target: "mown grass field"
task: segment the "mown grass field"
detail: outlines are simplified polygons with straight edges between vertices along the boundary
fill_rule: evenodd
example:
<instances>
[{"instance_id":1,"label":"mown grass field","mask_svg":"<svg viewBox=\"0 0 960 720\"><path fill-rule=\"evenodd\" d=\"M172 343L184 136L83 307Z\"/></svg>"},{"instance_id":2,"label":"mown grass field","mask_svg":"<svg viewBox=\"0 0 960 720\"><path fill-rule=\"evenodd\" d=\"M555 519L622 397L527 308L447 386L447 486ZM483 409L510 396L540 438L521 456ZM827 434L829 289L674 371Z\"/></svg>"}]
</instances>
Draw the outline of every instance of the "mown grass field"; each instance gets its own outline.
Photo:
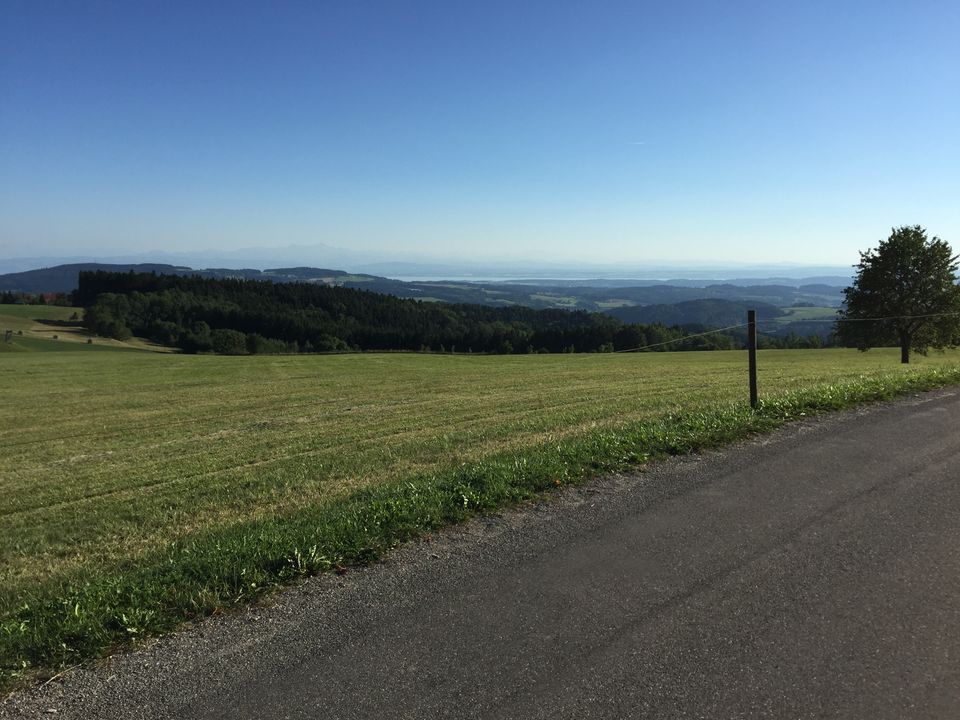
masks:
<instances>
[{"instance_id":1,"label":"mown grass field","mask_svg":"<svg viewBox=\"0 0 960 720\"><path fill-rule=\"evenodd\" d=\"M133 338L126 342L93 336L83 328L75 325L59 325L53 323L70 323L82 316L83 310L78 308L47 305L24 305L0 304L0 353L29 351L34 352L54 352L66 349L78 349L81 344L85 346L84 350L121 349L151 350L158 352L169 352L169 349L139 338ZM13 331L11 342L3 342L7 330Z\"/></svg>"},{"instance_id":2,"label":"mown grass field","mask_svg":"<svg viewBox=\"0 0 960 720\"><path fill-rule=\"evenodd\" d=\"M839 308L833 307L787 307L782 309L785 314L770 321L775 323L782 324L793 322L811 321L826 322L832 322L836 319Z\"/></svg>"},{"instance_id":3,"label":"mown grass field","mask_svg":"<svg viewBox=\"0 0 960 720\"><path fill-rule=\"evenodd\" d=\"M9 679L25 669L57 666L143 632L154 632L229 603L250 584L252 596L273 578L328 568L460 515L442 505L450 494L469 511L528 496L528 489L489 490L486 467L496 468L497 482L537 475L532 489L635 463L653 455L706 446L764 428L745 411L746 352L499 356L388 354L229 357L66 351L54 353L7 353L0 358L0 670ZM960 380L960 353L933 354L903 368L896 350L760 351L760 396L771 402L773 425L799 408L833 407L900 389ZM375 521L338 520L348 506L356 518L385 502ZM329 510L334 540L310 538ZM775 397L813 398L778 414ZM393 511L403 516L402 533L386 532ZM662 440L666 432L676 424L679 440ZM337 542L336 532L367 533ZM418 503L439 508L419 517ZM443 482L456 489L433 496ZM557 449L563 461L544 460Z\"/></svg>"}]
</instances>

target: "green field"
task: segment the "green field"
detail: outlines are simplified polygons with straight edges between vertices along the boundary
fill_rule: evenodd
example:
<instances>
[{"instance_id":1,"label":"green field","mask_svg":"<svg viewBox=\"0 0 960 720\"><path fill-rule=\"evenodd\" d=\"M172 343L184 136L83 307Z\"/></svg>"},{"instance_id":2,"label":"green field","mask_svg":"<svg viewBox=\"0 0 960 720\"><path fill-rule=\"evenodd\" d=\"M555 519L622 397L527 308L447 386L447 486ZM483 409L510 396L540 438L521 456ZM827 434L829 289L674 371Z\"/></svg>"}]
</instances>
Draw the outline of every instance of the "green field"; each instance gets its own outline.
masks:
<instances>
[{"instance_id":1,"label":"green field","mask_svg":"<svg viewBox=\"0 0 960 720\"><path fill-rule=\"evenodd\" d=\"M121 353L65 353L6 356L0 365L0 389L5 399L0 414L0 511L5 519L0 532L0 586L32 581L74 567L129 558L202 528L315 504L355 488L580 433L590 428L743 400L746 381L744 352L470 357L407 354L255 357L175 356ZM893 352L821 351L767 351L760 354L759 384L767 394L898 368ZM957 358L935 354L919 360L921 366Z\"/></svg>"},{"instance_id":2,"label":"green field","mask_svg":"<svg viewBox=\"0 0 960 720\"><path fill-rule=\"evenodd\" d=\"M85 329L79 326L78 318L84 313L81 308L46 305L28 305L0 304L0 353L31 351L54 352L66 349L75 350L82 344L85 350L122 349L150 350L157 352L169 352L172 350L139 338L133 338L126 342L93 336ZM12 331L13 335L10 341L5 341L6 330Z\"/></svg>"},{"instance_id":3,"label":"green field","mask_svg":"<svg viewBox=\"0 0 960 720\"><path fill-rule=\"evenodd\" d=\"M268 522L282 545L284 526L375 486L398 488L406 481L473 471L492 459L510 456L511 463L539 462L537 453L607 437L607 429L632 428L667 417L699 417L744 401L746 390L745 352L498 356L392 354L228 357L171 355L137 352L65 353L10 353L0 356L0 516L0 625L9 635L22 654L28 643L21 605L27 597L56 605L56 593L66 593L93 576L108 584L148 566L169 565L168 548L213 542L211 534ZM903 368L896 350L839 350L760 351L759 382L763 398L891 375L911 377L939 367L956 368L960 353L933 354ZM570 475L617 466L610 458L600 457ZM645 448L633 448L626 464L646 457ZM30 665L54 662L38 650ZM223 560L227 573L242 574L245 569ZM8 674L13 665L0 646L0 659ZM702 430L722 439L723 415L717 428ZM64 662L77 656L69 647L60 656ZM141 623L149 631L170 625ZM213 607L224 600L210 590Z\"/></svg>"},{"instance_id":4,"label":"green field","mask_svg":"<svg viewBox=\"0 0 960 720\"><path fill-rule=\"evenodd\" d=\"M553 308L570 309L574 309L579 305L579 300L573 296L564 296L551 293L531 293L530 296L531 301L544 304Z\"/></svg>"},{"instance_id":5,"label":"green field","mask_svg":"<svg viewBox=\"0 0 960 720\"><path fill-rule=\"evenodd\" d=\"M0 309L0 326L5 328L11 326L15 329L21 329L29 326L32 319L61 320L67 320L75 313L83 313L79 308L50 305L29 305L1 304Z\"/></svg>"},{"instance_id":6,"label":"green field","mask_svg":"<svg viewBox=\"0 0 960 720\"><path fill-rule=\"evenodd\" d=\"M836 320L839 308L833 307L786 307L781 309L786 314L768 321L775 323L784 324L792 322L815 321L819 321L823 322Z\"/></svg>"}]
</instances>

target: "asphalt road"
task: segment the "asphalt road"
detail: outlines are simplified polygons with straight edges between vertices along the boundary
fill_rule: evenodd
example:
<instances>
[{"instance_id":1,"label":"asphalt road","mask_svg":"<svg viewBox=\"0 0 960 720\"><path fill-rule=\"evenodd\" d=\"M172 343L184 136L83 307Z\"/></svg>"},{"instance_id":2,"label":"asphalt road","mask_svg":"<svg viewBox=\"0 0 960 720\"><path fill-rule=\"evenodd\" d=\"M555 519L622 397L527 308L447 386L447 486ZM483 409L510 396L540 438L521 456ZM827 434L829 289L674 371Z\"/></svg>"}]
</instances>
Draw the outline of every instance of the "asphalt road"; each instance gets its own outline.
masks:
<instances>
[{"instance_id":1,"label":"asphalt road","mask_svg":"<svg viewBox=\"0 0 960 720\"><path fill-rule=\"evenodd\" d=\"M340 577L319 577L275 598L272 605L209 621L138 651L72 673L3 704L0 715L90 718L807 718L960 718L960 390L947 390L791 426L778 434L717 453L663 463L636 475L608 478L540 505L477 521L400 550L385 563Z\"/></svg>"}]
</instances>

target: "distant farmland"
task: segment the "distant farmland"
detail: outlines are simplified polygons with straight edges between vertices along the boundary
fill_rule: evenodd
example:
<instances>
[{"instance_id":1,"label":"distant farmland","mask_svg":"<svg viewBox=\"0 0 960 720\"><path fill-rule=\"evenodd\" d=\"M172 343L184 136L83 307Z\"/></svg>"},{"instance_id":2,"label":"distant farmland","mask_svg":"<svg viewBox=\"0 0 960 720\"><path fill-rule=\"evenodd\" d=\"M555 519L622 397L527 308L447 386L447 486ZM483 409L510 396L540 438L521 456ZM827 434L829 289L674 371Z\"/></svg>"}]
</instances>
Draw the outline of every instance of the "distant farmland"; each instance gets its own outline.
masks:
<instances>
[{"instance_id":1,"label":"distant farmland","mask_svg":"<svg viewBox=\"0 0 960 720\"><path fill-rule=\"evenodd\" d=\"M295 517L306 508L323 506L361 489L480 463L499 452L556 446L641 421L744 403L746 392L745 352L498 356L377 354L226 357L170 355L136 352L82 352L10 353L0 356L0 515L0 611L12 612L22 597L91 572L119 575L171 545L211 531L274 517ZM933 354L904 369L895 350L760 351L761 398L818 386L957 367L960 353Z\"/></svg>"},{"instance_id":2,"label":"distant farmland","mask_svg":"<svg viewBox=\"0 0 960 720\"><path fill-rule=\"evenodd\" d=\"M8 330L13 334L10 342L0 342L0 353L28 351L53 352L68 349L79 350L128 349L151 350L157 352L168 352L168 349L138 338L133 338L125 342L94 336L82 326L79 319L84 314L82 308L47 305L30 305L0 304L0 340Z\"/></svg>"}]
</instances>

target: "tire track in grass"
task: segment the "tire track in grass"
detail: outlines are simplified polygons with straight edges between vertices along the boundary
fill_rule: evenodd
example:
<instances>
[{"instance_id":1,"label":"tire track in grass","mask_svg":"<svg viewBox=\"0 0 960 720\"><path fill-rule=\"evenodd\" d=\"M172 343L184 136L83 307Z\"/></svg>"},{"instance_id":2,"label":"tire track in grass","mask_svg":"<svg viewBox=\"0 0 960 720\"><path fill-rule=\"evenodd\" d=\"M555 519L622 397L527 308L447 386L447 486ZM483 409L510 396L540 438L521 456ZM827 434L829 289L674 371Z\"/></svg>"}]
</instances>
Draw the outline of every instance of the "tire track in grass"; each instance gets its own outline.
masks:
<instances>
[{"instance_id":1,"label":"tire track in grass","mask_svg":"<svg viewBox=\"0 0 960 720\"><path fill-rule=\"evenodd\" d=\"M521 448L532 443L562 441L597 428L621 424L620 420L610 417L606 423L592 421L568 428L559 432L555 428L519 439L515 442L507 444L494 440L470 446L471 452L462 455L457 459L469 462L482 461L484 457L497 453ZM326 488L320 493L310 492L315 501L322 502L369 484L366 475L347 474L336 478L336 489ZM259 508L257 514L292 511L303 505L303 493L309 488L298 488L296 495L286 493L267 503L262 496L258 497ZM387 473L381 481L387 482L424 471L429 472L442 471L435 462L420 463L412 461L395 468L396 472ZM151 547L162 542L162 538L170 538L171 533L158 526L155 534L156 542L150 543ZM222 474L237 470L246 471L248 466L221 469L214 474ZM213 513L217 518L234 517L233 513ZM207 516L198 526L203 527L216 518ZM297 454L274 459L279 461L297 458ZM182 527L171 535L181 537L184 531ZM316 483L311 483L312 488L317 488Z\"/></svg>"},{"instance_id":2,"label":"tire track in grass","mask_svg":"<svg viewBox=\"0 0 960 720\"><path fill-rule=\"evenodd\" d=\"M474 425L492 426L490 420L501 414L503 409L501 408L492 414L480 414L469 420L463 417L445 418L431 425L420 425L410 428L400 428L393 432L383 434L381 421L376 423L376 432L362 435L365 442L373 441L379 443L387 442L409 436L413 437L445 428L451 422L457 422L461 435L469 435ZM513 418L512 422L505 425L498 423L497 432L503 434L523 426L523 422L518 422L518 418L547 414L559 407L573 407L582 405L586 408L593 407L604 402L592 397L558 403L544 404L522 410L516 409L507 409ZM314 455L329 451L335 451L342 446L338 443L327 443L319 448L299 454L302 455ZM545 418L540 427L549 427L559 423L566 422L565 418L578 415L576 412L565 413L563 418ZM177 455L178 464L197 456L206 457L210 452L206 448L191 455L186 455L182 452ZM176 438L165 442L174 445L190 442L203 441L199 438L194 437L187 439ZM242 427L218 430L217 433L242 432ZM290 458L289 453L266 460L275 461ZM249 462L217 469L223 471L249 464ZM139 457L134 460L142 470L143 458ZM41 470L53 463L40 463L37 467ZM349 443L355 444L358 439L352 438ZM54 463L62 463L64 459L56 459ZM284 438L284 444L289 444L289 438ZM204 473L195 473L194 476L202 476ZM250 452L262 452L261 448ZM643 398L649 402L650 396ZM666 395L669 391L657 394ZM605 414L613 414L610 410Z\"/></svg>"},{"instance_id":3,"label":"tire track in grass","mask_svg":"<svg viewBox=\"0 0 960 720\"><path fill-rule=\"evenodd\" d=\"M124 427L109 431L105 434L97 432L92 433L88 432L65 435L61 434L41 437L15 442L8 442L0 445L0 449L6 449L22 445L40 444L63 439L78 439L98 437L105 435L114 436L160 428L169 425L180 425L195 422L194 418L185 418L181 420L164 420L158 422ZM210 400L209 404L200 406L221 417L247 414L252 410L249 406L225 413L220 410L223 406L223 396L218 396ZM288 395L277 398L267 407L274 407L280 404L291 404L290 397L297 398L302 397L303 393L299 387ZM89 397L77 401L77 410L89 411ZM323 401L319 404L332 404L340 401L349 402L351 397L340 397L327 401ZM517 383L505 387L526 389L530 384L522 380ZM129 390L118 391L111 394L116 396L125 398L129 396ZM272 384L289 390L289 385L285 383L282 378ZM196 416L198 410L197 405L192 405L186 410ZM319 403L313 402L293 406L308 407ZM431 383L421 382L420 384L427 388L432 388ZM259 386L262 395L266 390L261 382ZM70 406L65 406L66 415L70 415ZM103 398L103 391L98 391L98 400ZM205 383L197 385L204 389L209 389ZM270 389L269 394L275 397L277 393ZM584 375L581 370L574 375ZM178 388L181 392L184 388L181 384ZM150 402L148 406L153 407L155 403ZM0 439L4 435L0 431ZM191 402L197 402L195 397ZM314 386L311 390L317 390ZM64 393L58 392L58 396ZM59 405L63 406L62 400Z\"/></svg>"},{"instance_id":4,"label":"tire track in grass","mask_svg":"<svg viewBox=\"0 0 960 720\"><path fill-rule=\"evenodd\" d=\"M358 444L357 437L345 442L337 442L299 453L279 455L259 461L239 463L207 471L181 476L182 480L198 479L249 467L257 467L298 457L312 457L339 451L349 447L354 449L386 443L407 437L412 438L448 427L452 423L456 423L459 434L468 436L476 425L487 429L485 435L489 436L491 430L496 430L495 439L515 431L523 425L522 418L551 412L559 408L573 408L583 406L584 411L604 402L591 393L583 399L570 399L523 409L499 408L491 414L482 414L469 419L461 417L443 418L432 424L397 429L393 432L364 435ZM91 492L53 504L41 504L0 511L0 517L8 517L17 514L45 508L64 507L74 502L80 502L91 498L106 497L126 491L134 493L139 489L150 489L178 479L172 478L168 480L147 481L132 486L126 478L116 482L125 484L123 488L96 492ZM178 438L149 446L137 445L134 449L168 449L172 445L201 443L213 436L225 433L243 434L248 428L224 428L209 435ZM193 459L209 457L209 449L203 448L194 453L179 452L170 462L179 467ZM39 471L68 462L63 458L33 465L32 470ZM553 421L545 417L550 426L567 423L567 418L577 416L577 412L569 412ZM489 421L509 413L511 422L495 426ZM58 492L62 492L61 482L53 478L49 484ZM139 469L144 469L144 459L140 457L133 459ZM373 419L371 426L380 431L383 423ZM655 394L664 397L669 397L672 392L668 389ZM249 454L262 452L262 445L251 449ZM287 436L282 442L286 445L291 442Z\"/></svg>"},{"instance_id":5,"label":"tire track in grass","mask_svg":"<svg viewBox=\"0 0 960 720\"><path fill-rule=\"evenodd\" d=\"M193 474L162 479L135 487L126 487L106 492L91 494L75 500L8 514L8 516L50 513L106 499L121 500L135 497L147 491L193 484L197 481L219 476L238 475L254 469L277 463L285 463L336 451L345 446L335 445L322 450L288 454L252 463L246 463ZM460 452L450 466L462 461L475 462L499 452L521 449L525 446L571 439L597 428L614 427L627 422L649 419L657 414L654 409L624 417L609 417L604 420L583 421L576 425L564 425L518 436L513 442L504 443L501 439L488 437L482 442L471 442L464 445L465 452ZM335 488L326 488L323 494L334 496L348 489L369 485L369 475L353 472L339 476L332 473L323 477L315 476L308 485L314 487L320 482L335 483ZM388 482L402 478L405 474L436 471L442 468L433 457L422 461L411 459L401 463L382 474L380 482ZM288 492L289 498L282 497L268 506L275 507L299 503L296 499L306 488L298 488L296 496ZM376 458L371 458L370 465L376 464ZM505 428L505 434L509 435L510 428ZM370 447L375 447L375 441L371 441Z\"/></svg>"},{"instance_id":6,"label":"tire track in grass","mask_svg":"<svg viewBox=\"0 0 960 720\"><path fill-rule=\"evenodd\" d=\"M545 404L540 397L528 399L540 401L532 406L527 405L526 398L520 398L514 406L497 405L490 413L464 416L455 415L440 417L433 425L420 425L416 427L428 431L441 428L450 423L486 422L499 415L506 414L522 417L533 414L548 413L560 407L602 406L607 402L598 391L602 386L597 384L585 389L583 397L569 396L565 399ZM165 440L145 445L141 439L133 439L130 444L131 449L148 450L201 441L226 433L241 434L251 429L243 426L231 426L218 429L203 436L178 436ZM270 421L270 430L278 431L286 427L314 423L319 421L332 422L337 416L318 416L313 418L301 416L296 418ZM41 471L69 461L63 457L52 460L34 463L31 468ZM379 430L382 426L382 407L370 405L371 409L377 411L378 417L370 421ZM445 401L422 401L414 404L421 406L443 405L448 408L452 403ZM463 396L462 400L463 406L476 407L473 396ZM630 400L645 400L652 396L648 392ZM671 395L671 387L657 392L659 396ZM410 405L399 402L392 405L409 411ZM398 433L388 433L370 437L389 438ZM308 407L317 408L311 404L299 405L298 412ZM119 450L110 450L115 454ZM243 417L249 416L245 411ZM257 426L256 431L263 430Z\"/></svg>"}]
</instances>

